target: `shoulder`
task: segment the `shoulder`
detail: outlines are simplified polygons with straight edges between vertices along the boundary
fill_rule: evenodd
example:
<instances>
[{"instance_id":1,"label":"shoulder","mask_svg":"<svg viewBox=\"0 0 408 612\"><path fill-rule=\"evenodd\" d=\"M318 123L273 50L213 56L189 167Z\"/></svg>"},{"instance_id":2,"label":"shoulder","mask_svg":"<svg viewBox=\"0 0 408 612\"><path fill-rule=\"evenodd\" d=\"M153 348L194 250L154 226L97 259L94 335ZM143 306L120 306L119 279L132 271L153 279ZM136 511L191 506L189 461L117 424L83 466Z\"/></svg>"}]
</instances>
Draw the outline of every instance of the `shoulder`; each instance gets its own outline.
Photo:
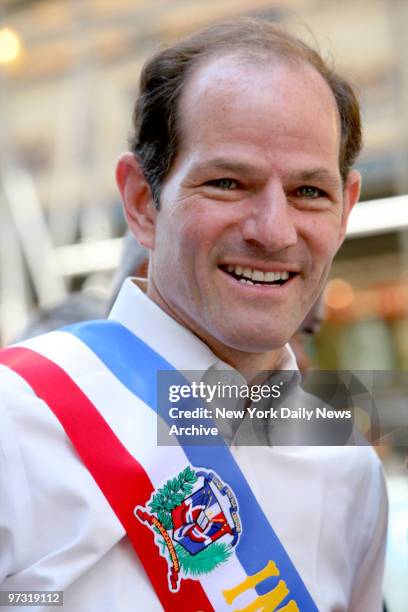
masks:
<instances>
[{"instance_id":1,"label":"shoulder","mask_svg":"<svg viewBox=\"0 0 408 612\"><path fill-rule=\"evenodd\" d=\"M78 381L89 364L86 358L86 347L71 334L59 331L55 331L22 342L0 352L0 443L13 435L22 446L30 439L39 441L43 431L53 431L58 434L61 428L52 412L46 404L53 393L65 393L62 384L64 378L71 380L70 369L76 364L77 370L72 377Z\"/></svg>"},{"instance_id":2,"label":"shoulder","mask_svg":"<svg viewBox=\"0 0 408 612\"><path fill-rule=\"evenodd\" d=\"M23 380L36 381L36 375L45 372L50 378L50 387L52 378L61 370L76 377L102 367L100 360L96 359L95 352L89 345L89 337L95 339L101 345L105 345L108 340L111 326L109 322L103 320L76 324L64 329L54 331L35 337L31 338L0 351L0 366L3 371L0 381L0 389L13 389L21 393L28 389Z\"/></svg>"},{"instance_id":3,"label":"shoulder","mask_svg":"<svg viewBox=\"0 0 408 612\"><path fill-rule=\"evenodd\" d=\"M335 503L344 502L344 507L349 509L351 513L360 513L361 509L371 507L370 516L374 514L379 506L387 507L387 500L384 473L382 464L372 446L314 446L294 447L288 450L290 455L297 459L313 478L315 482L319 482L324 487L326 500L331 500Z\"/></svg>"},{"instance_id":4,"label":"shoulder","mask_svg":"<svg viewBox=\"0 0 408 612\"><path fill-rule=\"evenodd\" d=\"M381 462L377 454L370 445L361 443L361 445L351 446L339 446L303 447L303 451L306 459L320 466L320 469L325 472L329 477L330 473L334 478L341 478L348 482L350 486L360 484L367 481L367 478L377 480L383 476L383 471Z\"/></svg>"}]
</instances>

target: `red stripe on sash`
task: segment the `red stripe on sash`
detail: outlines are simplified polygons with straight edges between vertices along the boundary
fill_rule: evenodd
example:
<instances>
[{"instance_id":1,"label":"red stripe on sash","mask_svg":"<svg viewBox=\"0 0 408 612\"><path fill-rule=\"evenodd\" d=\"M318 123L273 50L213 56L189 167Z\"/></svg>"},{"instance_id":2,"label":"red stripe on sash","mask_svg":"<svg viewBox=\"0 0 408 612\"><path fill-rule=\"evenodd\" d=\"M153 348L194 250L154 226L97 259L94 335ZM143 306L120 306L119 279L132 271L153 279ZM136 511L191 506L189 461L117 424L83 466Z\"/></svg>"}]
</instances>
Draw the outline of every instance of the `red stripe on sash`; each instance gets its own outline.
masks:
<instances>
[{"instance_id":1,"label":"red stripe on sash","mask_svg":"<svg viewBox=\"0 0 408 612\"><path fill-rule=\"evenodd\" d=\"M24 378L39 397L44 400L60 422L79 455L124 527L166 612L193 612L197 610L213 612L213 608L200 583L196 581L182 579L179 592L173 593L169 591L167 579L167 564L154 543L152 531L136 519L133 513L135 505L145 505L154 489L153 485L144 469L123 445L92 403L69 376L58 366L50 360L31 350L19 346L0 351L0 362Z\"/></svg>"}]
</instances>

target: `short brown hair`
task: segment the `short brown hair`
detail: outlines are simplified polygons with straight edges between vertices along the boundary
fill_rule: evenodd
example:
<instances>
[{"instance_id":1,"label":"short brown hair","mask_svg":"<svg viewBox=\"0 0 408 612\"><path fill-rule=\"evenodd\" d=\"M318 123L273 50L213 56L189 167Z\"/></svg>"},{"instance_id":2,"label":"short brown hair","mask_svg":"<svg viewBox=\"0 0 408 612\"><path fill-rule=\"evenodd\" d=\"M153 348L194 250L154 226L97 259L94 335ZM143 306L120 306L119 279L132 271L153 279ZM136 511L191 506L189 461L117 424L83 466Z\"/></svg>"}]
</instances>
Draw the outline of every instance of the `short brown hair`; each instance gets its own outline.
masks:
<instances>
[{"instance_id":1,"label":"short brown hair","mask_svg":"<svg viewBox=\"0 0 408 612\"><path fill-rule=\"evenodd\" d=\"M361 123L359 105L351 85L324 62L318 52L277 25L264 20L244 17L230 21L225 21L211 26L155 54L146 62L141 73L139 94L133 114L133 132L130 139L130 148L141 162L144 174L150 186L155 203L159 207L161 185L169 171L179 148L180 138L180 126L178 114L179 101L187 79L192 72L203 60L220 53L239 52L249 58L258 58L272 54L283 61L308 63L320 73L331 89L336 101L340 117L341 131L339 166L343 182L354 164L362 146Z\"/></svg>"}]
</instances>

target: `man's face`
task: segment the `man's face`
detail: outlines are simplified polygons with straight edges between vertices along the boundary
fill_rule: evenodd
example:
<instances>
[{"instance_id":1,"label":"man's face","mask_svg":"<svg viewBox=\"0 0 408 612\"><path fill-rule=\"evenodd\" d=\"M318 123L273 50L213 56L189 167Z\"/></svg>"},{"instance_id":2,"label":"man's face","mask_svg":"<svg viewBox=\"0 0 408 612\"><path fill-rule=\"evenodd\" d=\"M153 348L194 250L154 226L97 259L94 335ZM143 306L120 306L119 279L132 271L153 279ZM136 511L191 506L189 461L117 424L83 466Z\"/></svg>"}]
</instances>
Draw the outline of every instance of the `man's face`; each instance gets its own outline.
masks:
<instances>
[{"instance_id":1,"label":"man's face","mask_svg":"<svg viewBox=\"0 0 408 612\"><path fill-rule=\"evenodd\" d=\"M195 73L187 84L180 103L181 147L173 166L163 185L160 210L155 218L155 234L151 253L150 296L171 314L198 335L211 347L226 347L245 352L264 352L279 348L291 337L320 293L335 253L341 242L351 202L346 188L344 193L338 166L339 150L339 119L333 95L321 76L308 65L293 66L272 59L269 63L253 65L231 56L211 61Z\"/></svg>"}]
</instances>

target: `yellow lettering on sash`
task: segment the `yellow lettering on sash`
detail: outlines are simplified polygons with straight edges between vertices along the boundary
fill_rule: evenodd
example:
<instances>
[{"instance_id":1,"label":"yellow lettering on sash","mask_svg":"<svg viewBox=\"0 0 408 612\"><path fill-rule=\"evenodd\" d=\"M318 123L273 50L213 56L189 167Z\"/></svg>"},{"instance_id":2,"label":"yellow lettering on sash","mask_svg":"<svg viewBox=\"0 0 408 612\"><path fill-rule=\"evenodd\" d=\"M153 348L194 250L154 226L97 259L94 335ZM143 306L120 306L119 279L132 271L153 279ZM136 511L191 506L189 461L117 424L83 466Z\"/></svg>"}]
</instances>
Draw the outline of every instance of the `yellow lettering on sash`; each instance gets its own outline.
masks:
<instances>
[{"instance_id":1,"label":"yellow lettering on sash","mask_svg":"<svg viewBox=\"0 0 408 612\"><path fill-rule=\"evenodd\" d=\"M279 571L275 563L270 560L264 568L255 574L248 576L245 580L235 587L231 589L223 591L224 598L229 605L241 594L247 590L254 587L261 582L266 579L273 576L279 576Z\"/></svg>"},{"instance_id":2,"label":"yellow lettering on sash","mask_svg":"<svg viewBox=\"0 0 408 612\"><path fill-rule=\"evenodd\" d=\"M292 600L286 605L278 610L276 611L279 612L299 612L299 609L296 603Z\"/></svg>"},{"instance_id":3,"label":"yellow lettering on sash","mask_svg":"<svg viewBox=\"0 0 408 612\"><path fill-rule=\"evenodd\" d=\"M263 595L258 596L252 603L245 607L234 612L271 612L275 611L277 607L286 597L289 593L286 583L281 579L277 586L269 592ZM237 597L249 589L253 588L266 579L273 576L279 576L280 573L276 565L273 561L269 561L267 565L261 570L255 574L248 577L234 588L222 591L227 604L232 604ZM280 608L278 612L299 612L299 608L292 599L286 606Z\"/></svg>"},{"instance_id":4,"label":"yellow lettering on sash","mask_svg":"<svg viewBox=\"0 0 408 612\"><path fill-rule=\"evenodd\" d=\"M234 611L237 612L273 612L276 608L285 598L290 593L284 581L280 580L277 586L270 592L257 597L252 603L244 608Z\"/></svg>"}]
</instances>

